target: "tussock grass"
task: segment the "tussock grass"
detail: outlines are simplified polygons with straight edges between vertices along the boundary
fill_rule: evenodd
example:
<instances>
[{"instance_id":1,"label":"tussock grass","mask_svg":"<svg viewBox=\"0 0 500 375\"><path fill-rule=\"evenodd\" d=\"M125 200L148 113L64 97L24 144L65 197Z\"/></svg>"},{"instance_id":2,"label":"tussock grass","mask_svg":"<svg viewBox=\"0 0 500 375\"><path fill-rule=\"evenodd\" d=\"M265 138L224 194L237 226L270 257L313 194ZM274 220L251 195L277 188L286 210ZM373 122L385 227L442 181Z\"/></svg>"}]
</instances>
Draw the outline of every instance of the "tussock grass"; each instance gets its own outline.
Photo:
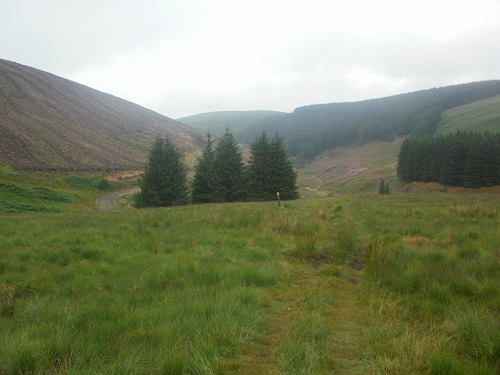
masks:
<instances>
[{"instance_id":1,"label":"tussock grass","mask_svg":"<svg viewBox=\"0 0 500 375\"><path fill-rule=\"evenodd\" d=\"M363 373L459 373L486 374L498 372L500 351L498 311L500 307L499 274L498 201L488 196L420 195L334 198L288 202L280 209L272 202L206 205L103 213L95 212L34 213L19 215L0 215L0 373L118 373L187 374L256 373L282 374Z\"/></svg>"},{"instance_id":2,"label":"tussock grass","mask_svg":"<svg viewBox=\"0 0 500 375\"><path fill-rule=\"evenodd\" d=\"M498 371L500 325L498 320L500 263L498 257L499 242L497 217L498 201L487 198L441 195L413 196L373 201L370 207L358 201L355 210L349 210L364 230L366 257L366 276L374 294L370 296L373 311L379 311L376 315L380 328L368 332L366 337L378 358L375 362L382 372L400 372L412 367L416 373L463 373L492 374ZM399 216L401 221L393 220Z\"/></svg>"},{"instance_id":3,"label":"tussock grass","mask_svg":"<svg viewBox=\"0 0 500 375\"><path fill-rule=\"evenodd\" d=\"M461 203L450 205L450 210L453 214L457 214L464 217L484 217L498 219L498 213L496 207L487 206L483 203L479 202L474 202L472 203Z\"/></svg>"},{"instance_id":4,"label":"tussock grass","mask_svg":"<svg viewBox=\"0 0 500 375\"><path fill-rule=\"evenodd\" d=\"M90 213L1 217L0 245L3 250L0 268L1 335L10 343L0 348L0 373L89 372L96 370L107 373L217 373L224 363L241 353L243 343L261 331L265 299L269 289L275 287L286 278L287 272L275 252L283 252L289 241L277 233L269 223L284 221L287 216L273 206L257 205L249 213L250 204L206 207L193 206L186 209L158 209L129 212L126 217L119 213Z\"/></svg>"}]
</instances>

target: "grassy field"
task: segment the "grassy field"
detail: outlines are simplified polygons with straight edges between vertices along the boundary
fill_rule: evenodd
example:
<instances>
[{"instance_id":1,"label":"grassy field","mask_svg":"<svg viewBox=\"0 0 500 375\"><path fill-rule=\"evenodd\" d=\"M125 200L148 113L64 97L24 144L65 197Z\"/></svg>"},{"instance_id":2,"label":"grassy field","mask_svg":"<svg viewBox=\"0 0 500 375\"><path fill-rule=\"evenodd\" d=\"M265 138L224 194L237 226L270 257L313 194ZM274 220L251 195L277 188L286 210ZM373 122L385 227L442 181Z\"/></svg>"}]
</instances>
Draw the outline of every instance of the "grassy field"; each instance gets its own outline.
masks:
<instances>
[{"instance_id":1,"label":"grassy field","mask_svg":"<svg viewBox=\"0 0 500 375\"><path fill-rule=\"evenodd\" d=\"M500 132L500 95L496 97L485 99L445 111L437 130L437 134L445 134L458 131L468 131L483 132L487 131L494 132Z\"/></svg>"},{"instance_id":2,"label":"grassy field","mask_svg":"<svg viewBox=\"0 0 500 375\"><path fill-rule=\"evenodd\" d=\"M241 203L127 211L0 214L0 374L100 373L107 374L315 374L338 373L495 374L500 370L499 292L500 272L498 222L499 201L496 196L434 193L393 196L364 196L288 201L279 209L274 203Z\"/></svg>"}]
</instances>

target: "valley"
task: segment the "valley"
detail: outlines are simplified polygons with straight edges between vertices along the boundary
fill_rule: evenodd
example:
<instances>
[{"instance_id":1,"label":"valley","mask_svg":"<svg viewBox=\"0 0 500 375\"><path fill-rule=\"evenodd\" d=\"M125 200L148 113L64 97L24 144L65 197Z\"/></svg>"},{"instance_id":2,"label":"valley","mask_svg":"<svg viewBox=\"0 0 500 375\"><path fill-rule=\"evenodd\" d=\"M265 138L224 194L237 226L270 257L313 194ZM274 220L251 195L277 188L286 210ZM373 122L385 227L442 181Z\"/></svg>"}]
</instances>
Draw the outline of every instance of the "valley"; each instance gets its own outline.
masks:
<instances>
[{"instance_id":1,"label":"valley","mask_svg":"<svg viewBox=\"0 0 500 375\"><path fill-rule=\"evenodd\" d=\"M196 115L190 119L200 126L196 129L123 100L34 69L0 59L0 374L123 374L132 373L163 374L494 374L500 372L500 287L499 186L468 188L441 185L435 182L401 183L396 173L400 146L406 138L464 130L500 132L498 82L433 90L364 102L301 107L292 114L266 111L228 112ZM184 206L131 209L130 194L135 191L150 147L156 136L168 137L181 151L189 177L205 143L205 125L216 133L231 123L241 140L258 132L280 129L291 151L302 198L295 200L227 203L189 204ZM441 94L449 95L438 110L423 107ZM377 194L381 179L388 183L392 194ZM246 162L251 154L247 143L241 145ZM471 87L475 90L471 102L464 93ZM353 118L338 118L352 112Z\"/></svg>"}]
</instances>

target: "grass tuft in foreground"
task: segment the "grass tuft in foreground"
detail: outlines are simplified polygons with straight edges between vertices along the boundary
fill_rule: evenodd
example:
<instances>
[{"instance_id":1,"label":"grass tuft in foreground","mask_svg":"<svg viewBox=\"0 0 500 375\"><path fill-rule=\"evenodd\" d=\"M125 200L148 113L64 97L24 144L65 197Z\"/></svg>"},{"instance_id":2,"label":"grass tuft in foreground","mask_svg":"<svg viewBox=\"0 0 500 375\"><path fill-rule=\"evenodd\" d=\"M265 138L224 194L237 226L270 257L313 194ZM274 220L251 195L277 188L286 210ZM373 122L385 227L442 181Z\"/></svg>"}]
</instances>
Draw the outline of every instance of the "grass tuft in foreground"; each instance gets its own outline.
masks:
<instances>
[{"instance_id":1,"label":"grass tuft in foreground","mask_svg":"<svg viewBox=\"0 0 500 375\"><path fill-rule=\"evenodd\" d=\"M498 310L500 306L498 214L499 202L487 195L461 196L438 193L388 197L372 196L293 201L279 208L272 203L219 204L105 213L100 212L28 213L21 215L0 215L0 374L51 373L252 374L392 373L441 374L445 373L498 374L500 352Z\"/></svg>"}]
</instances>

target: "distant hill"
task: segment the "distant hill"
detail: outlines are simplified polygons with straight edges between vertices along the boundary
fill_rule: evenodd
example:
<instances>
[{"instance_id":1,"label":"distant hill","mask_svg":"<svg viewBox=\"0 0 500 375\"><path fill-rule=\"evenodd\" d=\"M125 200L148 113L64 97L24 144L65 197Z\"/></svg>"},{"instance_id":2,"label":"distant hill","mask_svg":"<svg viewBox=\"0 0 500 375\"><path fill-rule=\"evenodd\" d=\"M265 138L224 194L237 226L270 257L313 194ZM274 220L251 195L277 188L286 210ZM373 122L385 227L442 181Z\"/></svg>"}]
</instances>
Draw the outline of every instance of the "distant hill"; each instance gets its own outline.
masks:
<instances>
[{"instance_id":1,"label":"distant hill","mask_svg":"<svg viewBox=\"0 0 500 375\"><path fill-rule=\"evenodd\" d=\"M339 194L376 193L381 179L389 182L394 193L405 191L453 190L458 192L468 190L464 188L453 188L442 186L436 183L423 183L401 184L396 176L397 161L403 137L396 137L394 141L372 141L368 143L337 147L325 152L306 163L300 163L298 169L300 190L303 197L325 196ZM445 111L442 116L442 120L438 123L436 133L440 134L453 133L457 131L492 132L500 132L500 95L490 98L481 100ZM480 188L481 191L498 192L498 188Z\"/></svg>"},{"instance_id":2,"label":"distant hill","mask_svg":"<svg viewBox=\"0 0 500 375\"><path fill-rule=\"evenodd\" d=\"M203 113L177 119L178 121L200 130L206 133L209 131L216 136L220 136L224 133L226 128L229 128L235 136L243 129L263 119L272 116L281 115L285 114L283 112L260 110L255 110L253 111L224 111Z\"/></svg>"},{"instance_id":3,"label":"distant hill","mask_svg":"<svg viewBox=\"0 0 500 375\"><path fill-rule=\"evenodd\" d=\"M283 136L291 155L295 156L302 162L309 161L326 151L339 147L365 143L376 140L390 141L399 136L414 135L433 135L444 111L459 106L499 95L500 91L500 80L493 80L444 87L357 102L321 104L297 108L294 112L283 115L264 118L239 132L236 138L240 142L249 144L264 129L270 134L278 132Z\"/></svg>"},{"instance_id":4,"label":"distant hill","mask_svg":"<svg viewBox=\"0 0 500 375\"><path fill-rule=\"evenodd\" d=\"M438 125L436 134L444 134L459 131L473 131L482 132L486 131L495 132L500 132L500 95L491 98L485 99L451 109L444 112L441 120Z\"/></svg>"},{"instance_id":5,"label":"distant hill","mask_svg":"<svg viewBox=\"0 0 500 375\"><path fill-rule=\"evenodd\" d=\"M143 168L150 146L156 136L167 136L187 155L199 150L205 144L205 134L174 120L127 101L43 71L0 59L0 160L12 165L19 170L94 171L130 170Z\"/></svg>"}]
</instances>

